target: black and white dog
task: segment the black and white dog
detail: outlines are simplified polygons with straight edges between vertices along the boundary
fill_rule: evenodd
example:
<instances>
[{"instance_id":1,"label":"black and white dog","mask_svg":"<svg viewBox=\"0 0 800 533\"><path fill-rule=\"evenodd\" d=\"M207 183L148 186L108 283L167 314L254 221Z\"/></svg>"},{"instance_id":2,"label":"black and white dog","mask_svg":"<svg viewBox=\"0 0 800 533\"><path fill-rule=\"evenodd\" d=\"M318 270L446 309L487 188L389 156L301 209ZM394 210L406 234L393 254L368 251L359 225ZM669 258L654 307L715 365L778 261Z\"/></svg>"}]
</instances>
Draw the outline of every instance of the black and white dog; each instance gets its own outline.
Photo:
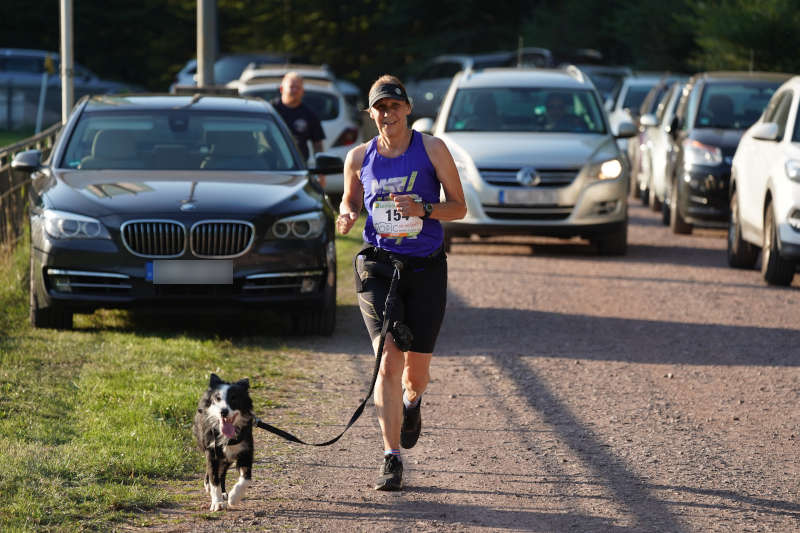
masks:
<instances>
[{"instance_id":1,"label":"black and white dog","mask_svg":"<svg viewBox=\"0 0 800 533\"><path fill-rule=\"evenodd\" d=\"M205 489L211 496L210 511L216 511L226 508L225 480L227 471L234 462L239 471L239 479L227 496L227 506L235 507L243 498L246 488L250 484L253 455L253 422L252 403L249 393L249 382L246 378L231 384L223 381L212 372L208 389L200 399L194 420L193 431L199 447L206 457L206 472L204 482Z\"/></svg>"}]
</instances>

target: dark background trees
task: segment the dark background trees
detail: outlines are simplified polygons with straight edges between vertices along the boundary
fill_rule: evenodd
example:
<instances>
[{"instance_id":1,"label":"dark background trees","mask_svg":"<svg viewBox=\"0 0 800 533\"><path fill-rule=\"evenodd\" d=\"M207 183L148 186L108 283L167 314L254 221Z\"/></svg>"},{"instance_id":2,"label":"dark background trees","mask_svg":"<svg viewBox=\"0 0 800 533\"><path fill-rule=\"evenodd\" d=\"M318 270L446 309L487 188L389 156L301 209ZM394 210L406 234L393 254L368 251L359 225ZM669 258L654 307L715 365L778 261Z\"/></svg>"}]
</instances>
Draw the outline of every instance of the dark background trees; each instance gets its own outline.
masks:
<instances>
[{"instance_id":1,"label":"dark background trees","mask_svg":"<svg viewBox=\"0 0 800 533\"><path fill-rule=\"evenodd\" d=\"M422 59L442 53L477 52L514 49L517 45L546 47L557 52L581 48L599 49L607 63L629 65L637 69L689 72L710 69L744 69L800 71L800 57L792 53L800 42L800 7L795 0L707 0L700 2L693 0L547 0L490 2L485 0L408 0L401 2L382 0L350 0L342 3L328 0L217 0L220 52L279 50L307 56L312 62L329 64L339 76L351 80L363 88L384 71L409 76ZM74 0L75 26L75 58L102 77L125 81L156 90L166 90L178 69L196 53L196 0ZM59 50L58 2L31 2L27 0L3 0L0 10L0 46Z\"/></svg>"}]
</instances>

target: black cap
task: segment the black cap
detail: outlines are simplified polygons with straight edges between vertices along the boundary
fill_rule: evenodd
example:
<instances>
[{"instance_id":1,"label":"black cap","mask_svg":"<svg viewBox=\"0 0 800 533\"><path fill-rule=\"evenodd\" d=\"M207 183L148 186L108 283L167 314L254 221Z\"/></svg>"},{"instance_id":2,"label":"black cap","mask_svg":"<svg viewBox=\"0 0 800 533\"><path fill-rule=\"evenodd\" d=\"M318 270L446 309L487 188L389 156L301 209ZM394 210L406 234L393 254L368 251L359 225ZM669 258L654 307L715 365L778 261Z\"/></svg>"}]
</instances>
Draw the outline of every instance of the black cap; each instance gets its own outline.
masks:
<instances>
[{"instance_id":1,"label":"black cap","mask_svg":"<svg viewBox=\"0 0 800 533\"><path fill-rule=\"evenodd\" d=\"M409 103L408 97L402 86L390 83L384 83L374 87L369 94L369 107L372 107L375 103L384 98L389 98L403 101Z\"/></svg>"}]
</instances>

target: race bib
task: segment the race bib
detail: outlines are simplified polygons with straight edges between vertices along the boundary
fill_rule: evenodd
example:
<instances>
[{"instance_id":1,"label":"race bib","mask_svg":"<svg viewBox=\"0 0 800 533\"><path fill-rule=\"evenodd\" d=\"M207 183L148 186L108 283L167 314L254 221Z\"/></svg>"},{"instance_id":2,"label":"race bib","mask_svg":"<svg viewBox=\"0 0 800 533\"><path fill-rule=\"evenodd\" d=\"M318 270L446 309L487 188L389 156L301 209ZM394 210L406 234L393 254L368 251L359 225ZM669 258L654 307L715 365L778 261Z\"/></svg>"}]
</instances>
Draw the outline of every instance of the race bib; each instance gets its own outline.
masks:
<instances>
[{"instance_id":1,"label":"race bib","mask_svg":"<svg viewBox=\"0 0 800 533\"><path fill-rule=\"evenodd\" d=\"M372 215L374 228L380 236L384 238L401 237L411 237L415 236L421 232L423 225L423 221L420 217L412 216L404 216L396 209L394 201L391 200L387 201L377 201L373 203Z\"/></svg>"}]
</instances>

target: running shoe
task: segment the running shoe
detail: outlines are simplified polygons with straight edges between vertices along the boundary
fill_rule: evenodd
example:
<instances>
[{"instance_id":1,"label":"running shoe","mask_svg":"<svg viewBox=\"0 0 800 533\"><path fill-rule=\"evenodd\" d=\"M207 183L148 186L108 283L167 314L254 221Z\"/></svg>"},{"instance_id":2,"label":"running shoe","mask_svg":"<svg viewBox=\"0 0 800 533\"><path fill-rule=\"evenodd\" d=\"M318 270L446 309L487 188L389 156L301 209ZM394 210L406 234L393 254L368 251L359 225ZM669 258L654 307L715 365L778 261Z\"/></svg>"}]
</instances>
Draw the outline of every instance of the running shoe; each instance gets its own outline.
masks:
<instances>
[{"instance_id":1,"label":"running shoe","mask_svg":"<svg viewBox=\"0 0 800 533\"><path fill-rule=\"evenodd\" d=\"M403 421L401 431L401 446L406 449L413 448L417 442L421 431L421 397L416 406L411 408L407 408L404 403L403 410Z\"/></svg>"},{"instance_id":2,"label":"running shoe","mask_svg":"<svg viewBox=\"0 0 800 533\"><path fill-rule=\"evenodd\" d=\"M403 463L398 455L389 454L384 456L384 462L381 476L377 479L374 489L381 491L398 491L402 489L402 485Z\"/></svg>"}]
</instances>

